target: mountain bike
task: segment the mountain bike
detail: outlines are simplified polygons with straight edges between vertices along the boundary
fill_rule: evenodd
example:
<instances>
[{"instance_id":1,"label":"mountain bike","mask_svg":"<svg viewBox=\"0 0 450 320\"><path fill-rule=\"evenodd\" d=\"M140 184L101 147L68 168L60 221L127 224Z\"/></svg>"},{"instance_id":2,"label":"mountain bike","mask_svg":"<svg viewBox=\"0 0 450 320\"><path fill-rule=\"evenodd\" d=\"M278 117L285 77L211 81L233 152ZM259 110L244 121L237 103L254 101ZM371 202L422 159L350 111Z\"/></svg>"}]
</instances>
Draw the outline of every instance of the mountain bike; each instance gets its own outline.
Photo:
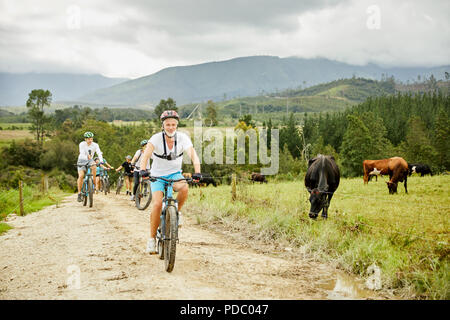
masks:
<instances>
[{"instance_id":1,"label":"mountain bike","mask_svg":"<svg viewBox=\"0 0 450 320\"><path fill-rule=\"evenodd\" d=\"M86 168L86 172L85 176L83 180L83 184L81 190L82 197L83 201L82 201L84 206L88 205L87 204L88 198L89 200L89 207L93 207L93 201L94 187L93 176L91 172L91 167L87 164L83 166Z\"/></svg>"},{"instance_id":2,"label":"mountain bike","mask_svg":"<svg viewBox=\"0 0 450 320\"><path fill-rule=\"evenodd\" d=\"M152 197L150 180L147 178L139 177L139 182L138 187L136 191L135 197L135 201L136 207L140 210L144 210L150 205Z\"/></svg>"},{"instance_id":3,"label":"mountain bike","mask_svg":"<svg viewBox=\"0 0 450 320\"><path fill-rule=\"evenodd\" d=\"M158 178L168 183L164 187L164 193L163 204L161 212L160 223L157 230L157 252L161 260L165 259L165 270L170 273L174 268L176 252L176 243L179 241L178 236L178 221L179 217L178 206L178 202L172 196L168 197L168 190L172 190L173 186L173 183L181 181L189 181L193 179L189 178L184 178L176 180L161 178L163 177L156 177L150 176L147 180L155 182Z\"/></svg>"},{"instance_id":4,"label":"mountain bike","mask_svg":"<svg viewBox=\"0 0 450 320\"><path fill-rule=\"evenodd\" d=\"M102 186L101 192L105 192L105 196L106 195L109 193L110 193L110 187L109 176L107 172L108 169L104 169L101 174L100 177L101 182Z\"/></svg>"},{"instance_id":5,"label":"mountain bike","mask_svg":"<svg viewBox=\"0 0 450 320\"><path fill-rule=\"evenodd\" d=\"M118 179L117 184L116 190L116 194L120 194L120 192L124 182L124 172L122 172Z\"/></svg>"}]
</instances>

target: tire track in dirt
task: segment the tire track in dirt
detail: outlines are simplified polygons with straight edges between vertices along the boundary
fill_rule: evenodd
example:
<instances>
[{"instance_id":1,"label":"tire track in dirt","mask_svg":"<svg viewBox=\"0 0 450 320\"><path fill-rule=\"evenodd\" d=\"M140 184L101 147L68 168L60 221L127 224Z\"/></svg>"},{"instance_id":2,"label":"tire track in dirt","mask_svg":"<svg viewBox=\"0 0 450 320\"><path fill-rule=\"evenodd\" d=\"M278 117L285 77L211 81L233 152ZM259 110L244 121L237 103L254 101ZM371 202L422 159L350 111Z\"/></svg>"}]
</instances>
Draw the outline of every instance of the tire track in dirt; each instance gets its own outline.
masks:
<instances>
[{"instance_id":1,"label":"tire track in dirt","mask_svg":"<svg viewBox=\"0 0 450 320\"><path fill-rule=\"evenodd\" d=\"M164 272L164 263L155 255L148 255L144 253L149 230L149 209L140 212L125 195L108 195L96 194L93 208L84 207L76 201L76 194L67 198L57 207L53 206L24 217L10 216L7 222L15 228L0 236L0 299L198 299L330 299L330 284L336 279L335 270L329 266L295 256L277 256L263 253L223 234L205 229L195 224L189 216L189 201L185 207L185 222L179 233L180 242L177 246L176 263L172 273ZM79 273L79 289L66 280L74 278L73 270ZM369 298L382 298L374 293ZM339 298L349 298L344 295Z\"/></svg>"}]
</instances>

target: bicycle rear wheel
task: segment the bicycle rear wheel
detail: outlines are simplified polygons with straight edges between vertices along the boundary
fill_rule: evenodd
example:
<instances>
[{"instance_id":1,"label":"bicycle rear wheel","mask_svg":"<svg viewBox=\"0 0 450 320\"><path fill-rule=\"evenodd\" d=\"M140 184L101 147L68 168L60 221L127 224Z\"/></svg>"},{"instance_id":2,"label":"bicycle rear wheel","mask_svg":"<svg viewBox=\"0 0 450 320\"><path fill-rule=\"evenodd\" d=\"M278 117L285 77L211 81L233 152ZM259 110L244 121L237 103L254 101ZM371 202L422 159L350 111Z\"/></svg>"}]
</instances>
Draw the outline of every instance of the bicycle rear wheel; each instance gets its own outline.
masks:
<instances>
[{"instance_id":1,"label":"bicycle rear wheel","mask_svg":"<svg viewBox=\"0 0 450 320\"><path fill-rule=\"evenodd\" d=\"M88 178L88 190L89 196L88 194L89 200L89 207L92 207L93 205L93 195L94 191L93 186L93 181L91 177L89 180Z\"/></svg>"},{"instance_id":2,"label":"bicycle rear wheel","mask_svg":"<svg viewBox=\"0 0 450 320\"><path fill-rule=\"evenodd\" d=\"M149 180L143 180L139 185L136 192L135 199L136 207L140 210L144 210L150 205L152 198L151 188L151 184Z\"/></svg>"},{"instance_id":3,"label":"bicycle rear wheel","mask_svg":"<svg viewBox=\"0 0 450 320\"><path fill-rule=\"evenodd\" d=\"M164 252L165 268L167 272L171 272L174 268L176 252L176 244L178 236L177 212L175 207L171 205L167 207L166 211L165 220L165 235L166 239L164 241Z\"/></svg>"}]
</instances>

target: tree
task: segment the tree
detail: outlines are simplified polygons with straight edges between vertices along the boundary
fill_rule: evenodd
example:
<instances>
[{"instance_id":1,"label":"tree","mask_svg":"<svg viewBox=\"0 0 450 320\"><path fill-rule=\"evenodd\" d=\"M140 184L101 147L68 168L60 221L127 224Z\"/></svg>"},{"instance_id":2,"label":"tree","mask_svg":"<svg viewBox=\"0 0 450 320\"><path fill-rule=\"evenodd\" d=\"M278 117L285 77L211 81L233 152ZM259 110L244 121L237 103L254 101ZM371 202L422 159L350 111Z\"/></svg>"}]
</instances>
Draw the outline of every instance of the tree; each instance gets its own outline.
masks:
<instances>
[{"instance_id":1,"label":"tree","mask_svg":"<svg viewBox=\"0 0 450 320\"><path fill-rule=\"evenodd\" d=\"M173 99L169 97L167 100L161 99L159 103L155 108L154 112L157 118L158 119L159 119L164 110L174 110L178 112L178 108L176 107L176 103Z\"/></svg>"},{"instance_id":2,"label":"tree","mask_svg":"<svg viewBox=\"0 0 450 320\"><path fill-rule=\"evenodd\" d=\"M209 124L210 128L212 126L217 126L218 123L217 118L217 113L216 106L212 100L210 100L207 102L207 106L206 110L207 116L205 120L205 124Z\"/></svg>"},{"instance_id":3,"label":"tree","mask_svg":"<svg viewBox=\"0 0 450 320\"><path fill-rule=\"evenodd\" d=\"M298 128L297 128L295 119L293 113L291 113L288 121L286 127L283 127L280 131L280 141L279 145L287 145L290 152L293 157L298 159L301 155L302 145L303 145Z\"/></svg>"},{"instance_id":4,"label":"tree","mask_svg":"<svg viewBox=\"0 0 450 320\"><path fill-rule=\"evenodd\" d=\"M31 132L35 133L36 141L42 145L44 137L46 131L45 125L50 122L50 118L44 114L44 106L50 106L52 99L52 95L50 91L41 89L36 89L32 90L26 103L28 110L28 116L30 117L32 124L31 129L30 127Z\"/></svg>"},{"instance_id":5,"label":"tree","mask_svg":"<svg viewBox=\"0 0 450 320\"><path fill-rule=\"evenodd\" d=\"M241 117L240 117L238 121L240 122L244 122L246 126L251 127L256 127L255 123L252 120L252 118L251 114L246 114Z\"/></svg>"},{"instance_id":6,"label":"tree","mask_svg":"<svg viewBox=\"0 0 450 320\"><path fill-rule=\"evenodd\" d=\"M426 126L419 116L414 116L409 119L408 124L408 128L406 138L404 142L402 143L402 147L406 156L406 162L417 162L421 163L430 164L435 163L436 153L427 134Z\"/></svg>"},{"instance_id":7,"label":"tree","mask_svg":"<svg viewBox=\"0 0 450 320\"><path fill-rule=\"evenodd\" d=\"M388 157L390 152L392 148L390 141L386 138L387 134L386 126L384 126L383 119L376 115L372 112L365 112L359 116L364 124L368 129L370 133L371 143L371 150L367 157L371 159L382 159Z\"/></svg>"},{"instance_id":8,"label":"tree","mask_svg":"<svg viewBox=\"0 0 450 320\"><path fill-rule=\"evenodd\" d=\"M343 175L348 176L356 176L362 174L362 164L363 160L368 159L368 155L370 154L372 149L371 144L372 141L369 130L358 116L354 115L348 115L347 118L349 123L346 132L345 132L341 148L341 155L343 166Z\"/></svg>"},{"instance_id":9,"label":"tree","mask_svg":"<svg viewBox=\"0 0 450 320\"><path fill-rule=\"evenodd\" d=\"M448 115L442 107L440 109L436 118L435 133L435 141L434 145L438 154L438 159L437 164L440 170L450 170L450 120Z\"/></svg>"}]
</instances>

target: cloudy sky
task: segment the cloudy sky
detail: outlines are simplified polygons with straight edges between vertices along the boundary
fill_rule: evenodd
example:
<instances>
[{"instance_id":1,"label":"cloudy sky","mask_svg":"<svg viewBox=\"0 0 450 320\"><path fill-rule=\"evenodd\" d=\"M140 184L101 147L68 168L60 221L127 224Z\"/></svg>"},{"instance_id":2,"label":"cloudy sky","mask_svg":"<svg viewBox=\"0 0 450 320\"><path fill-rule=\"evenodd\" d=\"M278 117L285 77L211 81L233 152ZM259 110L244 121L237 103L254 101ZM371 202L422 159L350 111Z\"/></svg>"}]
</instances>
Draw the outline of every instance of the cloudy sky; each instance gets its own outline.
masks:
<instances>
[{"instance_id":1,"label":"cloudy sky","mask_svg":"<svg viewBox=\"0 0 450 320\"><path fill-rule=\"evenodd\" d=\"M99 73L106 76L136 78L156 72L166 67L201 63L254 55L296 56L306 58L322 57L352 64L375 63L384 66L434 66L450 64L450 0L409 0L405 1L371 0L201 0L194 1L173 0L74 0L70 1L60 0L0 0L0 72L46 72Z\"/></svg>"}]
</instances>

